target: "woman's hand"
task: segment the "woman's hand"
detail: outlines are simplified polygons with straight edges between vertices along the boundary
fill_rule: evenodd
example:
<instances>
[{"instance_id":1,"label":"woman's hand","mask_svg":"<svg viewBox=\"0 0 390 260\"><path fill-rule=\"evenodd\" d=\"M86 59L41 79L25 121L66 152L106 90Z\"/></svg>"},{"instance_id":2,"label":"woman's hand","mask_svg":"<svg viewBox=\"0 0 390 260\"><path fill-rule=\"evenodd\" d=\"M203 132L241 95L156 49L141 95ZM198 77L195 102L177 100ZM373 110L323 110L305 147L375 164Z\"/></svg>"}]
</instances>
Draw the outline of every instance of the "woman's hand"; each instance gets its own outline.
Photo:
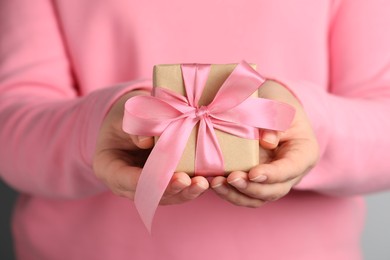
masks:
<instances>
[{"instance_id":1,"label":"woman's hand","mask_svg":"<svg viewBox=\"0 0 390 260\"><path fill-rule=\"evenodd\" d=\"M279 199L288 194L292 187L297 184L310 169L316 164L319 154L319 148L315 136L308 119L300 103L289 90L277 82L268 79L260 89L259 95L260 97L279 101L287 103L295 107L296 111L295 117L290 128L286 132L263 131L260 142L262 148L260 164L252 169L248 173L240 171L233 172L227 177L215 177L211 182L212 187L220 197L236 205L251 207L258 207L269 201L274 201Z\"/></svg>"},{"instance_id":2,"label":"woman's hand","mask_svg":"<svg viewBox=\"0 0 390 260\"><path fill-rule=\"evenodd\" d=\"M138 180L144 164L150 152L150 148L154 145L152 137L144 137L130 136L122 130L122 122L124 110L124 104L128 99L137 95L148 95L148 93L141 91L133 91L121 97L112 107L106 116L102 124L98 138L96 149L93 161L93 168L96 175L114 194L133 200ZM196 198L209 188L209 182L203 177L198 176L191 179L185 172L180 172L174 174L167 189L160 203L161 204L176 204L188 201Z\"/></svg>"}]
</instances>

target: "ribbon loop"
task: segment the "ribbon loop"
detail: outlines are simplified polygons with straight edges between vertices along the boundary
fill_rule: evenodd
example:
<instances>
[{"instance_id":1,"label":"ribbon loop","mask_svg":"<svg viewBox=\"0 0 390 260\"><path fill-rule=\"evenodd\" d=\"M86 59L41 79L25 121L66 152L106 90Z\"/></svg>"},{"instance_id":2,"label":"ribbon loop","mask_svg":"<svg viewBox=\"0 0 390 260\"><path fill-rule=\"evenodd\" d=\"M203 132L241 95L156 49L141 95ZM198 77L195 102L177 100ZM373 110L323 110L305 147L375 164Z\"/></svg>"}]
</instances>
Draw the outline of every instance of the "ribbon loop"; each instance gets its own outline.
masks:
<instances>
[{"instance_id":1,"label":"ribbon loop","mask_svg":"<svg viewBox=\"0 0 390 260\"><path fill-rule=\"evenodd\" d=\"M185 86L187 98L160 87L154 89L154 97L146 96L140 96L129 99L126 103L122 129L129 134L138 135L155 135L160 136L145 164L138 182L134 200L138 211L146 227L150 231L154 214L166 188L178 164L193 128L199 123L195 160L195 173L199 175L220 175L224 173L224 165L223 156L214 129L218 129L247 139L259 139L258 128L270 129L280 131L286 130L292 122L295 111L291 106L279 102L249 97L261 86L265 79L260 75L246 62L242 60L236 67L220 88L210 105L198 107L198 103L207 80L211 65L199 64L186 64L181 66L183 79Z\"/></svg>"}]
</instances>

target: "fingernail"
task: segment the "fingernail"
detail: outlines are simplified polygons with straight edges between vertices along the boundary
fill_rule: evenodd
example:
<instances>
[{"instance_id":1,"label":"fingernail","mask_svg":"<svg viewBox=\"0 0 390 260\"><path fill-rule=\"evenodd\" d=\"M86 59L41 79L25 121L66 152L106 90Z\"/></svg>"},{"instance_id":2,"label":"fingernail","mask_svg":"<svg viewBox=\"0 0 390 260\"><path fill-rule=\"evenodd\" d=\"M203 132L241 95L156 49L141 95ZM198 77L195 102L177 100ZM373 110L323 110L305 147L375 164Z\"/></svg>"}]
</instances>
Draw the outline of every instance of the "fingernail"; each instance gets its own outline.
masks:
<instances>
[{"instance_id":1,"label":"fingernail","mask_svg":"<svg viewBox=\"0 0 390 260\"><path fill-rule=\"evenodd\" d=\"M229 181L229 184L233 185L234 187L243 189L247 187L247 182L242 178L237 178L231 181Z\"/></svg>"},{"instance_id":2,"label":"fingernail","mask_svg":"<svg viewBox=\"0 0 390 260\"><path fill-rule=\"evenodd\" d=\"M180 180L176 180L173 185L173 189L176 190L181 190L188 186L189 184L184 182Z\"/></svg>"},{"instance_id":3,"label":"fingernail","mask_svg":"<svg viewBox=\"0 0 390 260\"><path fill-rule=\"evenodd\" d=\"M203 190L207 189L209 187L206 185L198 182L197 181L196 186L202 189Z\"/></svg>"},{"instance_id":4,"label":"fingernail","mask_svg":"<svg viewBox=\"0 0 390 260\"><path fill-rule=\"evenodd\" d=\"M220 183L211 187L219 194L224 195L226 195L227 194L229 190L228 189L224 184Z\"/></svg>"},{"instance_id":5,"label":"fingernail","mask_svg":"<svg viewBox=\"0 0 390 260\"><path fill-rule=\"evenodd\" d=\"M264 141L271 144L276 144L278 139L277 140L277 136L275 134L271 133L269 133L265 132L262 137L263 141Z\"/></svg>"},{"instance_id":6,"label":"fingernail","mask_svg":"<svg viewBox=\"0 0 390 260\"><path fill-rule=\"evenodd\" d=\"M149 139L150 138L152 137L146 136L137 136L139 142L142 142Z\"/></svg>"},{"instance_id":7,"label":"fingernail","mask_svg":"<svg viewBox=\"0 0 390 260\"><path fill-rule=\"evenodd\" d=\"M267 176L265 175L260 175L256 177L251 179L250 180L254 182L264 182L267 178Z\"/></svg>"}]
</instances>

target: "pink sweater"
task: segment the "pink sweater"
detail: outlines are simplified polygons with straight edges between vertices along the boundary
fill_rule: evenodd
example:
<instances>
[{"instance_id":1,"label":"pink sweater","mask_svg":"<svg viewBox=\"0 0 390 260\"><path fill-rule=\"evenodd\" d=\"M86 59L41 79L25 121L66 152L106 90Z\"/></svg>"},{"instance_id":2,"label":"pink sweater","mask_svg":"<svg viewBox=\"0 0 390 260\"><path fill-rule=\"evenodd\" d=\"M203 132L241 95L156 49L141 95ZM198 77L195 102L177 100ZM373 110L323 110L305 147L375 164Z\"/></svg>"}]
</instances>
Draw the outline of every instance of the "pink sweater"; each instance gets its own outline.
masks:
<instances>
[{"instance_id":1,"label":"pink sweater","mask_svg":"<svg viewBox=\"0 0 390 260\"><path fill-rule=\"evenodd\" d=\"M390 121L388 117L390 109L390 1L334 0L323 1L301 0L284 1L250 0L147 1L115 0L72 1L66 0L0 0L0 178L22 193L16 206L13 224L16 252L19 259L73 259L113 260L144 259L301 259L350 259L360 259L359 237L364 223L364 205L361 194L390 188ZM110 105L124 92L142 86L150 86L150 82L139 80L151 77L153 64L189 62L212 63L234 63L243 59L258 64L258 69L263 75L285 82L302 101L309 115L321 146L321 161L287 197L258 209L233 206L220 199L211 191L194 201L180 205L159 207L152 235L148 235L131 201L114 196L95 178L91 168L91 162L99 127Z\"/></svg>"}]
</instances>

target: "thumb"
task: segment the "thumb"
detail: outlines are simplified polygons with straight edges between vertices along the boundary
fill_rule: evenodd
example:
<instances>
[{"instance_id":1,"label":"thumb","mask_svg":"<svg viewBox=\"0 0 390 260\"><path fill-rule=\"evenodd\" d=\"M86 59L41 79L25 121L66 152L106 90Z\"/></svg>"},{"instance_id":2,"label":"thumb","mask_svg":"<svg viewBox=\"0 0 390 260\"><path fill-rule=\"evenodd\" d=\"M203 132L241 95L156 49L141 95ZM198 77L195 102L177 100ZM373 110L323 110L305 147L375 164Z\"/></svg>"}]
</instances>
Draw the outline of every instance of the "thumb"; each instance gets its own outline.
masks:
<instances>
[{"instance_id":1,"label":"thumb","mask_svg":"<svg viewBox=\"0 0 390 260\"><path fill-rule=\"evenodd\" d=\"M132 135L130 136L132 141L138 148L143 149L147 149L153 147L154 143L154 138L150 136L136 136Z\"/></svg>"},{"instance_id":2,"label":"thumb","mask_svg":"<svg viewBox=\"0 0 390 260\"><path fill-rule=\"evenodd\" d=\"M280 139L280 135L279 132L272 130L263 130L261 133L260 141L260 145L265 149L273 149L277 147L279 143Z\"/></svg>"}]
</instances>

